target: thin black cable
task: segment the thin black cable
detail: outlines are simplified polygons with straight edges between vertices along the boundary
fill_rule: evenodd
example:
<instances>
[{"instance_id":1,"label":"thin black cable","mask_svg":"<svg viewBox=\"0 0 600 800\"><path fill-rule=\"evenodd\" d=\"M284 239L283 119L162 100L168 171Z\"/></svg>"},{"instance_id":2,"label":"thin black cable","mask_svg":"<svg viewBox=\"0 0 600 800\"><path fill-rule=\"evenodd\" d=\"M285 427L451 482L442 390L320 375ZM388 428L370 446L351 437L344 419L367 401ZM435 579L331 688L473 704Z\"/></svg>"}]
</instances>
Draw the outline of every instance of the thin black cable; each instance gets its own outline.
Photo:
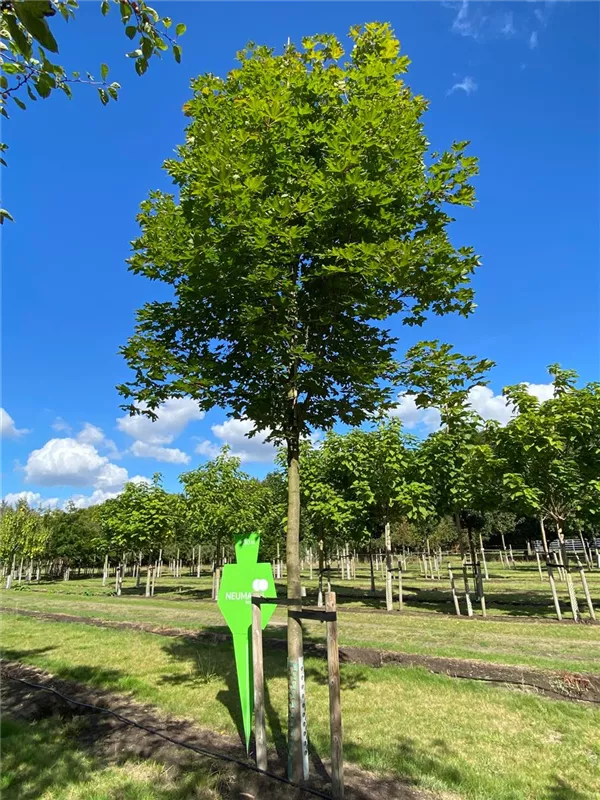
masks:
<instances>
[{"instance_id":1,"label":"thin black cable","mask_svg":"<svg viewBox=\"0 0 600 800\"><path fill-rule=\"evenodd\" d=\"M298 789L308 794L327 800L331 800L331 795L299 784L284 777L259 768L254 765L231 756L210 751L173 738L155 729L144 725L121 715L110 709L76 700L65 695L52 687L33 683L23 679L7 675L8 679L28 686L34 689L51 693L59 697L66 702L82 707L91 709L95 711L111 715L124 723L153 734L177 746L185 748L204 756L229 762L256 773Z\"/></svg>"}]
</instances>

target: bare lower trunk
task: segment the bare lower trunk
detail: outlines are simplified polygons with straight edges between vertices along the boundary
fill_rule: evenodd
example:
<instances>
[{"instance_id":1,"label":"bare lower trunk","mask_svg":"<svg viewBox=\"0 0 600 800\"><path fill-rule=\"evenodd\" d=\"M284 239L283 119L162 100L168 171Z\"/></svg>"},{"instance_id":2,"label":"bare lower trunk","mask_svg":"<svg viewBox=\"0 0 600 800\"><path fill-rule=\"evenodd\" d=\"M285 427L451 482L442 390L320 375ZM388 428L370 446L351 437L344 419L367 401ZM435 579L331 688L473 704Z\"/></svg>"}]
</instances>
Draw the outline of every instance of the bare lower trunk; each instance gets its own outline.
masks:
<instances>
[{"instance_id":1,"label":"bare lower trunk","mask_svg":"<svg viewBox=\"0 0 600 800\"><path fill-rule=\"evenodd\" d=\"M548 552L548 547L545 529L544 523L544 519L541 514L539 518L540 531L542 538L544 552L547 558Z\"/></svg>"},{"instance_id":2,"label":"bare lower trunk","mask_svg":"<svg viewBox=\"0 0 600 800\"><path fill-rule=\"evenodd\" d=\"M391 543L391 535L389 522L386 522L385 527L385 539L386 561L386 581L385 585L386 599L386 607L387 611L393 611L392 576L392 566Z\"/></svg>"},{"instance_id":3,"label":"bare lower trunk","mask_svg":"<svg viewBox=\"0 0 600 800\"><path fill-rule=\"evenodd\" d=\"M375 594L376 590L375 581L375 574L372 547L371 542L369 545L369 552L370 574L370 588L371 594Z\"/></svg>"},{"instance_id":4,"label":"bare lower trunk","mask_svg":"<svg viewBox=\"0 0 600 800\"><path fill-rule=\"evenodd\" d=\"M460 511L455 511L453 515L454 519L455 526L457 531L457 535L459 547L461 558L464 558L464 546L463 531L460 518Z\"/></svg>"},{"instance_id":5,"label":"bare lower trunk","mask_svg":"<svg viewBox=\"0 0 600 800\"><path fill-rule=\"evenodd\" d=\"M302 700L300 689L303 667L303 633L300 621L292 613L298 608L290 606L288 613L288 772L291 781L301 782L303 778L302 713ZM287 439L288 469L288 503L286 549L287 571L287 593L289 599L301 598L300 551L300 487L299 464L299 436L295 435Z\"/></svg>"}]
</instances>

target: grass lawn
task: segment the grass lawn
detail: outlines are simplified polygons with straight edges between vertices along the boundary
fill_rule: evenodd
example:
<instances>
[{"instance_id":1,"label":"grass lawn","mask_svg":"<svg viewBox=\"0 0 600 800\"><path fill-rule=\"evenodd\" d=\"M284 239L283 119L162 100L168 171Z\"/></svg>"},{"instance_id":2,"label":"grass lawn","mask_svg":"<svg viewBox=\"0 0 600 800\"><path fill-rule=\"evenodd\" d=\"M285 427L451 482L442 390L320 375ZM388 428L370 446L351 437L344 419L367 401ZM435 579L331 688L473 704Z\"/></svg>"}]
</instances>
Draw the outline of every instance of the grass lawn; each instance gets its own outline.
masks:
<instances>
[{"instance_id":1,"label":"grass lawn","mask_svg":"<svg viewBox=\"0 0 600 800\"><path fill-rule=\"evenodd\" d=\"M544 623L533 617L504 614L490 621L422 611L405 614L370 613L372 598L346 600L342 596L340 606L361 607L362 613L341 613L339 628L341 644L387 649L416 654L476 659L489 662L579 672L600 672L600 626ZM154 598L141 597L133 579L126 578L123 595L118 598L112 593L112 586L102 587L101 578L46 582L0 593L2 606L118 621L143 622L155 625L197 630L213 627L227 630L215 603L210 601L210 577L198 579L187 576L177 579L167 576L160 580L159 591ZM530 565L510 570L495 578L492 570L490 583L505 587L522 581L530 590L548 593L547 585L540 585L536 568L533 575ZM285 625L285 610L280 608L276 612L265 635L280 637L286 635L278 626ZM334 583L332 589L342 593L366 591L366 584L361 591L358 581L351 585L347 582ZM320 623L306 623L307 636L323 641L324 632ZM412 586L412 581L431 584L413 575L404 583ZM428 592L441 590L428 588Z\"/></svg>"},{"instance_id":2,"label":"grass lawn","mask_svg":"<svg viewBox=\"0 0 600 800\"><path fill-rule=\"evenodd\" d=\"M376 669L355 665L342 666L342 695L345 758L378 773L392 772L436 791L451 791L468 800L592 800L600 795L600 708L549 699L476 682L448 679L417 668L388 667ZM237 688L230 646L196 645L183 638L167 639L140 632L103 629L3 615L2 647L6 657L45 668L54 674L122 692L131 692L135 698L219 732L234 734L239 727ZM329 743L327 664L310 658L306 661L309 732L312 749L326 759ZM265 648L266 704L269 743L275 743L283 759L287 695L284 654Z\"/></svg>"},{"instance_id":3,"label":"grass lawn","mask_svg":"<svg viewBox=\"0 0 600 800\"><path fill-rule=\"evenodd\" d=\"M222 795L217 791L218 774L208 768L188 764L184 775L152 760L129 759L119 763L82 750L78 739L82 731L82 719L76 717L66 721L59 717L49 717L31 723L4 718L0 725L2 756L2 774L0 778L0 790L3 800L146 800L182 800L192 798L199 800L218 800Z\"/></svg>"}]
</instances>

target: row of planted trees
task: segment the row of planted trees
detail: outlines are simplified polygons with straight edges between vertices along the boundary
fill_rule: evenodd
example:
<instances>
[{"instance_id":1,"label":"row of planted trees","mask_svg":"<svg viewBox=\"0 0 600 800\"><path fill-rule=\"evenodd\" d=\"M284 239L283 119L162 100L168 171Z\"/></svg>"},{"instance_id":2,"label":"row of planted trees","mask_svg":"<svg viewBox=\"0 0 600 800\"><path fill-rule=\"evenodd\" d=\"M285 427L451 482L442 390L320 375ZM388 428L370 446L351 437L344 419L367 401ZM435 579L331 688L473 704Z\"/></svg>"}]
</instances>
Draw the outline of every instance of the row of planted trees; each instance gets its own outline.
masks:
<instances>
[{"instance_id":1,"label":"row of planted trees","mask_svg":"<svg viewBox=\"0 0 600 800\"><path fill-rule=\"evenodd\" d=\"M344 433L331 431L316 445L306 441L301 444L302 546L318 557L320 580L332 555L347 547L372 555L374 543L383 542L386 561L386 602L391 609L392 548L398 546L455 548L475 565L482 539L514 533L518 523L529 539L539 538L547 554L549 530L563 543L567 534L592 539L600 510L600 391L596 383L577 389L575 373L553 366L554 397L541 403L521 385L504 390L516 413L506 426L483 421L469 406L469 389L484 382L487 363L465 358L434 342L412 348L404 365L406 381L420 406L440 409L441 428L422 440L403 431L400 420L388 417L367 428L356 428ZM127 561L140 582L142 563L155 564L159 574L164 560L179 577L183 560L199 576L202 562L212 564L216 594L222 560L230 556L234 533L262 530L264 557L275 559L285 541L287 501L286 452L279 452L279 468L261 481L242 472L239 461L225 449L217 458L181 476L182 492L170 493L163 488L159 474L150 482L129 483L119 496L93 508L39 511L22 502L2 509L2 563L9 576L33 580L44 566L45 575L69 577L71 568L107 571L109 563L125 572Z\"/></svg>"}]
</instances>

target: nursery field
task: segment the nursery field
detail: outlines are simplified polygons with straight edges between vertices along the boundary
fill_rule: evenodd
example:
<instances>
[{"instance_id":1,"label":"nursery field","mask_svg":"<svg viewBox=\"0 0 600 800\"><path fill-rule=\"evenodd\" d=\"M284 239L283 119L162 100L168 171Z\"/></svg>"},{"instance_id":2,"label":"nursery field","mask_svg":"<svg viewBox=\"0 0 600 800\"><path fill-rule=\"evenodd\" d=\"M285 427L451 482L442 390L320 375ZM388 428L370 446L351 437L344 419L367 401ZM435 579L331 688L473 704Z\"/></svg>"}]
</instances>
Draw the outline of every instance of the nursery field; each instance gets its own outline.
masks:
<instances>
[{"instance_id":1,"label":"nursery field","mask_svg":"<svg viewBox=\"0 0 600 800\"><path fill-rule=\"evenodd\" d=\"M416 568L404 575L404 612L386 613L380 577L374 598L369 592L369 574L360 568L354 581L330 579L338 595L344 746L349 797L460 798L579 800L600 796L600 625L568 621L566 589L557 584L566 613L562 624L552 619L553 606L547 583L540 580L535 564L520 564L514 569L493 565L486 586L488 618L455 616L447 583L423 579ZM154 597L144 597L144 582L126 576L120 598L115 596L113 582L72 574L71 580L16 585L1 595L4 692L10 697L18 686L10 677L16 668L43 671L35 674L72 697L74 692L98 692L103 705L115 703L125 717L153 713L171 731L208 738L213 749L244 759L234 662L226 626L211 596L209 571L202 577L162 575ZM178 758L146 744L125 746L129 734L98 729L87 718L56 708L49 722L47 708L35 709L36 691L30 690L28 714L17 714L9 707L3 726L3 797L119 797L291 797L284 784L250 791L238 768L188 752ZM320 622L305 622L307 694L312 784L326 790L329 734L327 666L316 646L325 639ZM286 701L285 610L279 607L265 632L266 710L271 769L280 771L285 763ZM598 571L587 574L591 592L600 606ZM307 604L315 604L317 585L306 573ZM119 735L119 749L106 743Z\"/></svg>"}]
</instances>

